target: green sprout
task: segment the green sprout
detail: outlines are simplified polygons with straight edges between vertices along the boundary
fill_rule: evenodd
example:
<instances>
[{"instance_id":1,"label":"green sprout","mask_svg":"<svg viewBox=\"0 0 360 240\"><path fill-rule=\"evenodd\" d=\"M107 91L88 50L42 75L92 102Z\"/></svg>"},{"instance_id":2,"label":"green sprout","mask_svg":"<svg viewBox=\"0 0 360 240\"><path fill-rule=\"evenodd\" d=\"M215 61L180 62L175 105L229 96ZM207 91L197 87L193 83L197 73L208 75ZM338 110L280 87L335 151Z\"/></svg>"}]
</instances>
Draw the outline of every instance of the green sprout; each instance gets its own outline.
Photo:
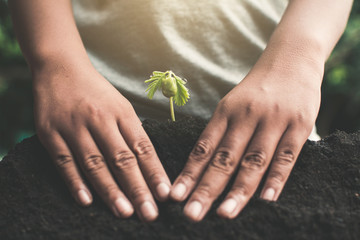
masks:
<instances>
[{"instance_id":1,"label":"green sprout","mask_svg":"<svg viewBox=\"0 0 360 240\"><path fill-rule=\"evenodd\" d=\"M159 71L154 71L150 78L144 82L149 84L146 90L148 98L152 99L156 91L161 87L162 92L165 97L169 98L170 105L170 109L171 117L172 121L175 121L175 118L173 102L178 106L182 106L186 104L186 103L190 97L188 90L184 85L187 83L186 79L182 79L174 74L172 71L161 72Z\"/></svg>"}]
</instances>

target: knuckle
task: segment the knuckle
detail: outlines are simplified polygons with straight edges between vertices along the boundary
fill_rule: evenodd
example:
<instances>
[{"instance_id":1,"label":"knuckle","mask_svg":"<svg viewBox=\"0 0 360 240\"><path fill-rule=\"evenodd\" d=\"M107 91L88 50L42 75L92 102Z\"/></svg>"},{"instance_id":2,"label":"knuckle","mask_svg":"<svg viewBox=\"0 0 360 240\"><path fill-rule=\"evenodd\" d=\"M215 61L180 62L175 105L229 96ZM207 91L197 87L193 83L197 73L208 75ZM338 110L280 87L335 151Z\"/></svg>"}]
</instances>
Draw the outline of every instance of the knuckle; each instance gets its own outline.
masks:
<instances>
[{"instance_id":1,"label":"knuckle","mask_svg":"<svg viewBox=\"0 0 360 240\"><path fill-rule=\"evenodd\" d=\"M65 124L68 126L70 124L74 126L77 126L82 123L82 117L80 113L79 115L79 111L75 111L77 112L72 112L69 114L69 118L67 123Z\"/></svg>"},{"instance_id":2,"label":"knuckle","mask_svg":"<svg viewBox=\"0 0 360 240\"><path fill-rule=\"evenodd\" d=\"M274 102L272 105L272 112L275 114L280 114L282 109L282 108L278 102Z\"/></svg>"},{"instance_id":3,"label":"knuckle","mask_svg":"<svg viewBox=\"0 0 360 240\"><path fill-rule=\"evenodd\" d=\"M243 118L248 118L256 116L257 113L261 112L261 109L263 109L263 103L260 103L260 102L253 99L246 99L238 108L240 109L240 113L239 117ZM219 103L217 108L216 111L222 115L231 115L233 112L233 96L227 95L229 96L224 97Z\"/></svg>"},{"instance_id":4,"label":"knuckle","mask_svg":"<svg viewBox=\"0 0 360 240\"><path fill-rule=\"evenodd\" d=\"M64 181L67 186L69 190L75 194L77 194L77 192L81 189L81 185L78 183L80 182L79 179L76 179L69 177L66 176L65 179L63 176Z\"/></svg>"},{"instance_id":5,"label":"knuckle","mask_svg":"<svg viewBox=\"0 0 360 240\"><path fill-rule=\"evenodd\" d=\"M217 152L216 153L210 164L214 167L222 172L227 173L229 173L234 169L235 161L231 153L227 150L221 150Z\"/></svg>"},{"instance_id":6,"label":"knuckle","mask_svg":"<svg viewBox=\"0 0 360 240\"><path fill-rule=\"evenodd\" d=\"M242 161L241 162L241 167L246 169L255 170L259 170L264 169L266 161L266 156L264 152L260 151L252 151L247 153L246 153Z\"/></svg>"},{"instance_id":7,"label":"knuckle","mask_svg":"<svg viewBox=\"0 0 360 240\"><path fill-rule=\"evenodd\" d=\"M273 170L269 172L268 177L271 182L274 182L281 183L285 182L286 178L284 174L280 171L277 170Z\"/></svg>"},{"instance_id":8,"label":"knuckle","mask_svg":"<svg viewBox=\"0 0 360 240\"><path fill-rule=\"evenodd\" d=\"M211 145L209 141L205 139L198 141L196 145L192 151L190 155L190 158L198 162L201 162L206 160L211 156L212 152L212 150Z\"/></svg>"},{"instance_id":9,"label":"knuckle","mask_svg":"<svg viewBox=\"0 0 360 240\"><path fill-rule=\"evenodd\" d=\"M291 150L280 150L275 159L276 162L282 165L294 164L292 163L294 163L296 159L295 160L295 155L293 151Z\"/></svg>"},{"instance_id":10,"label":"knuckle","mask_svg":"<svg viewBox=\"0 0 360 240\"><path fill-rule=\"evenodd\" d=\"M154 183L156 183L163 178L162 174L159 173L159 169L155 168L156 169L153 169L150 171L151 173L148 178L149 180L149 182Z\"/></svg>"},{"instance_id":11,"label":"knuckle","mask_svg":"<svg viewBox=\"0 0 360 240\"><path fill-rule=\"evenodd\" d=\"M106 186L102 189L105 189L104 197L107 199L109 199L111 201L115 201L117 197L119 190L119 189L116 185L112 184Z\"/></svg>"},{"instance_id":12,"label":"knuckle","mask_svg":"<svg viewBox=\"0 0 360 240\"><path fill-rule=\"evenodd\" d=\"M105 108L96 103L91 100L83 100L83 102L79 104L78 109L78 110L73 112L70 116L73 123L75 124L77 123L86 121L84 118L84 113L85 115L87 120L91 122L97 122L102 121L107 118L107 117L109 113L103 109ZM81 114L78 113L83 113Z\"/></svg>"},{"instance_id":13,"label":"knuckle","mask_svg":"<svg viewBox=\"0 0 360 240\"><path fill-rule=\"evenodd\" d=\"M137 116L135 111L131 103L121 96L123 99L118 103L120 107L118 110L118 116L122 123L131 122L134 124L139 124L141 127L141 122Z\"/></svg>"},{"instance_id":14,"label":"knuckle","mask_svg":"<svg viewBox=\"0 0 360 240\"><path fill-rule=\"evenodd\" d=\"M83 162L84 160L84 165L85 171L86 171L92 174L97 172L101 169L105 167L105 164L104 159L101 155L95 154L91 154L87 156L85 156Z\"/></svg>"},{"instance_id":15,"label":"knuckle","mask_svg":"<svg viewBox=\"0 0 360 240\"><path fill-rule=\"evenodd\" d=\"M306 117L305 113L301 111L302 112L297 112L295 115L296 122L301 123L301 124L305 122L306 122L307 117Z\"/></svg>"},{"instance_id":16,"label":"knuckle","mask_svg":"<svg viewBox=\"0 0 360 240\"><path fill-rule=\"evenodd\" d=\"M75 191L79 191L77 190L81 188L81 185L85 185L81 178L77 176L70 176L66 178L65 181L68 186Z\"/></svg>"},{"instance_id":17,"label":"knuckle","mask_svg":"<svg viewBox=\"0 0 360 240\"><path fill-rule=\"evenodd\" d=\"M44 139L45 140L52 136L50 128L45 126L44 125L43 123L41 127L36 127L36 132L40 139Z\"/></svg>"},{"instance_id":18,"label":"knuckle","mask_svg":"<svg viewBox=\"0 0 360 240\"><path fill-rule=\"evenodd\" d=\"M124 101L121 101L121 111L125 113L127 112L134 111L134 109L130 101L129 101L124 98L125 99L121 99Z\"/></svg>"},{"instance_id":19,"label":"knuckle","mask_svg":"<svg viewBox=\"0 0 360 240\"><path fill-rule=\"evenodd\" d=\"M201 184L197 187L196 192L197 197L210 199L214 197L213 196L210 185L206 184Z\"/></svg>"},{"instance_id":20,"label":"knuckle","mask_svg":"<svg viewBox=\"0 0 360 240\"><path fill-rule=\"evenodd\" d=\"M58 144L57 140L54 136L58 134L56 129L53 127L49 125L47 126L36 127L36 133L41 143L46 147L50 145L54 145L57 146Z\"/></svg>"},{"instance_id":21,"label":"knuckle","mask_svg":"<svg viewBox=\"0 0 360 240\"><path fill-rule=\"evenodd\" d=\"M197 180L193 172L189 169L185 168L181 173L180 175L183 182L187 182L189 181L193 183L197 182Z\"/></svg>"},{"instance_id":22,"label":"knuckle","mask_svg":"<svg viewBox=\"0 0 360 240\"><path fill-rule=\"evenodd\" d=\"M134 149L134 153L138 156L148 156L154 153L154 149L152 145L149 141L145 140L140 140L142 141L137 142L133 148Z\"/></svg>"},{"instance_id":23,"label":"knuckle","mask_svg":"<svg viewBox=\"0 0 360 240\"><path fill-rule=\"evenodd\" d=\"M88 113L91 117L95 117L95 118L102 115L102 111L100 107L93 103L87 103L85 108Z\"/></svg>"},{"instance_id":24,"label":"knuckle","mask_svg":"<svg viewBox=\"0 0 360 240\"><path fill-rule=\"evenodd\" d=\"M54 161L56 166L60 168L64 168L69 165L72 161L72 156L65 154L57 154L59 155L55 156Z\"/></svg>"},{"instance_id":25,"label":"knuckle","mask_svg":"<svg viewBox=\"0 0 360 240\"><path fill-rule=\"evenodd\" d=\"M133 153L132 153L128 151L120 151L114 155L112 161L114 166L117 171L122 171L125 169L131 168L135 166L137 163L136 159Z\"/></svg>"},{"instance_id":26,"label":"knuckle","mask_svg":"<svg viewBox=\"0 0 360 240\"><path fill-rule=\"evenodd\" d=\"M239 196L247 196L249 195L249 191L247 187L243 184L237 183L232 186L231 191L230 191L232 195Z\"/></svg>"},{"instance_id":27,"label":"knuckle","mask_svg":"<svg viewBox=\"0 0 360 240\"><path fill-rule=\"evenodd\" d=\"M130 189L129 193L129 197L132 199L137 199L142 198L142 197L147 195L150 192L147 189L141 186L136 186L138 187L134 187Z\"/></svg>"},{"instance_id":28,"label":"knuckle","mask_svg":"<svg viewBox=\"0 0 360 240\"><path fill-rule=\"evenodd\" d=\"M228 102L227 97L224 97L218 104L217 109L216 107L216 112L222 115L228 115L228 114L230 111L229 100Z\"/></svg>"},{"instance_id":29,"label":"knuckle","mask_svg":"<svg viewBox=\"0 0 360 240\"><path fill-rule=\"evenodd\" d=\"M256 107L255 106L254 102L248 102L244 107L245 116L247 116L247 117L252 115L254 112Z\"/></svg>"},{"instance_id":30,"label":"knuckle","mask_svg":"<svg viewBox=\"0 0 360 240\"><path fill-rule=\"evenodd\" d=\"M314 123L313 118L315 121L316 117L315 115L315 117L310 114L306 111L298 111L293 114L294 117L291 119L293 124L300 129L312 130L310 129L312 129L315 122Z\"/></svg>"}]
</instances>

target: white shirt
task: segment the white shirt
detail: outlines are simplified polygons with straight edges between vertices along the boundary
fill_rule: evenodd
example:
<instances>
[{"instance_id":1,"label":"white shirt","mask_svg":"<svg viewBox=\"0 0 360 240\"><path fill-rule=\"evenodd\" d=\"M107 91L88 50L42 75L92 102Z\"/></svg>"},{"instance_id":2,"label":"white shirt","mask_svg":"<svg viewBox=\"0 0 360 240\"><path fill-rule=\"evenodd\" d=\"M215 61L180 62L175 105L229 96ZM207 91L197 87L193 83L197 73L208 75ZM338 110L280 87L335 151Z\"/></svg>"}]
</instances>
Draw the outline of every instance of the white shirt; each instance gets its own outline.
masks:
<instances>
[{"instance_id":1,"label":"white shirt","mask_svg":"<svg viewBox=\"0 0 360 240\"><path fill-rule=\"evenodd\" d=\"M117 88L133 105L140 118L170 119L168 99L163 96L161 92L157 92L152 100L148 100L145 90L147 86L144 82L154 70L161 71L172 70L175 74L188 80L187 86L190 90L191 97L188 103L181 108L175 107L176 115L188 114L204 118L210 118L217 104L223 96L244 78L264 50L271 35L280 20L289 0L126 0L73 0L74 14L78 28L90 58L95 68Z\"/></svg>"}]
</instances>

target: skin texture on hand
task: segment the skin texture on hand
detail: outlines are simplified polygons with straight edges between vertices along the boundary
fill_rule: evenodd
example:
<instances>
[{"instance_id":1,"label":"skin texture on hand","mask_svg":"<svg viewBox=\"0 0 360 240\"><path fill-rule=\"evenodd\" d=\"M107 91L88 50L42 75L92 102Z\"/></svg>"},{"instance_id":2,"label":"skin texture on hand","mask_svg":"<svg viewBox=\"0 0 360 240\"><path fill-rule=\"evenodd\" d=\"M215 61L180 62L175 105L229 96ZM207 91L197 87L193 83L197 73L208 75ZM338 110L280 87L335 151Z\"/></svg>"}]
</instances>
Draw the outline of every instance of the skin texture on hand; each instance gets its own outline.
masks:
<instances>
[{"instance_id":1,"label":"skin texture on hand","mask_svg":"<svg viewBox=\"0 0 360 240\"><path fill-rule=\"evenodd\" d=\"M211 120L201 135L190 155L187 163L173 185L170 196L174 201L182 201L189 198L184 208L184 213L191 221L199 221L203 219L212 204L224 190L231 177L236 177L233 185L217 211L218 215L225 218L232 218L236 217L252 197L265 173L268 172L261 194L261 198L272 201L277 200L287 180L302 147L310 133L317 117L320 104L320 90L323 74L323 67L326 60L345 27L352 1L345 1L331 2L324 0L313 1L309 0L291 0L280 23L270 39L266 49L254 67L244 80L226 95L218 105Z\"/></svg>"},{"instance_id":2,"label":"skin texture on hand","mask_svg":"<svg viewBox=\"0 0 360 240\"><path fill-rule=\"evenodd\" d=\"M298 75L299 80L288 81L289 78L294 78L291 72L282 71L276 72L253 72L228 94L220 102L211 120L196 144L183 171L175 182L170 196L175 200L182 201L192 193L184 209L184 213L193 221L198 221L202 219L215 199L222 193L231 177L235 174L235 181L218 211L219 215L226 218L233 218L237 216L253 195L265 173L268 169L268 176L261 194L262 198L272 201L278 198L293 167L300 151L311 131L317 115L320 103L320 90L315 87L311 89L303 85L301 78L312 79L321 77L321 75L310 73Z\"/></svg>"},{"instance_id":3,"label":"skin texture on hand","mask_svg":"<svg viewBox=\"0 0 360 240\"><path fill-rule=\"evenodd\" d=\"M171 193L172 200L182 201L191 196L183 211L191 220L198 221L204 217L210 206L223 190L232 175L236 175L235 183L218 210L219 215L228 218L234 218L251 198L267 168L269 172L261 196L268 200L277 200L300 151L314 124L320 103L320 89L324 63L343 31L352 1L304 0L292 0L264 53L248 76L220 102L213 117L194 148L184 169L176 181ZM143 129L130 103L93 69L86 53L72 15L70 0L56 2L39 0L9 0L16 34L34 77L34 89L36 128L40 139L49 152L75 199L82 205L90 205L92 197L84 179L89 182L118 217L129 217L135 209L141 219L148 221L154 220L158 214L153 195L160 200L167 199L170 183L150 141Z\"/></svg>"},{"instance_id":4,"label":"skin texture on hand","mask_svg":"<svg viewBox=\"0 0 360 240\"><path fill-rule=\"evenodd\" d=\"M106 80L94 69L88 57L75 24L70 0L57 1L56 4L52 1L34 0L30 1L22 0L10 0L9 5L12 15L15 31L24 55L30 67L33 77L35 120L37 132L40 140L48 151L59 170L72 194L79 204L86 206L92 203L92 195L84 180L87 180L117 217L130 217L135 210L141 219L145 221L152 221L159 215L153 196L162 201L167 199L170 188L170 182L157 156L153 146L141 125L140 121L130 103Z\"/></svg>"},{"instance_id":5,"label":"skin texture on hand","mask_svg":"<svg viewBox=\"0 0 360 240\"><path fill-rule=\"evenodd\" d=\"M40 140L50 154L72 194L79 204L86 206L92 203L92 195L84 180L85 177L117 217L130 217L135 210L143 221L152 221L157 217L158 211L153 195L160 201L166 200L170 190L170 182L156 154L155 150L130 103L106 80L92 68L82 71L66 68L52 73L45 72L36 76L34 89L36 129ZM46 81L41 79L46 77Z\"/></svg>"}]
</instances>

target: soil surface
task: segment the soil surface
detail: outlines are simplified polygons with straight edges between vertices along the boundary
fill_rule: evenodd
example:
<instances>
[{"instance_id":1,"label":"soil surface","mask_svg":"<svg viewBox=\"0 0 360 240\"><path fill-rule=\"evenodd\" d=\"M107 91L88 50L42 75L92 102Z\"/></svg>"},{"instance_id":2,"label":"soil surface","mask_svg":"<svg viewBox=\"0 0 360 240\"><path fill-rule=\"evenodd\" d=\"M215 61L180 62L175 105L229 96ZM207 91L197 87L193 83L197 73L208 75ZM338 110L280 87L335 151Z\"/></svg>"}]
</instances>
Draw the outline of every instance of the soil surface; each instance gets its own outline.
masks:
<instances>
[{"instance_id":1,"label":"soil surface","mask_svg":"<svg viewBox=\"0 0 360 240\"><path fill-rule=\"evenodd\" d=\"M188 221L182 215L182 204L170 202L159 204L160 216L155 222L149 224L143 223L135 216L125 220L115 218L99 198L95 196L93 204L87 208L79 207L72 198L44 149L35 136L25 140L16 146L0 163L0 239L171 239L300 239L360 239L360 132L349 134L337 132L321 141L306 143L281 196L277 202L260 201L258 192L238 217L233 220L220 219L215 213L217 201L202 222L195 224ZM175 178L185 164L187 157L199 135L206 125L205 121L188 118L173 123L167 122L162 123L147 120L143 123L171 180Z\"/></svg>"}]
</instances>

